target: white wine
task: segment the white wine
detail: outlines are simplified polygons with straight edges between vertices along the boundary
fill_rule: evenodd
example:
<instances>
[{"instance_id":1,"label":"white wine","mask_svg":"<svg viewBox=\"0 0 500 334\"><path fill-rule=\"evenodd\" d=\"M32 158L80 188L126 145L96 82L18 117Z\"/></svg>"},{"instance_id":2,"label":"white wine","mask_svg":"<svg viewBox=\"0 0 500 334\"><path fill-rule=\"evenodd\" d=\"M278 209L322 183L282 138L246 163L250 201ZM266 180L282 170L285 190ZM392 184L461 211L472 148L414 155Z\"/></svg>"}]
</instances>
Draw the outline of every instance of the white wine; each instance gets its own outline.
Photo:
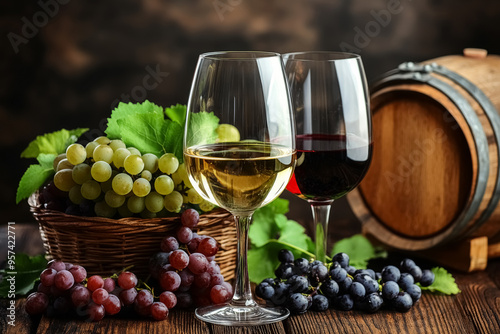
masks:
<instances>
[{"instance_id":1,"label":"white wine","mask_svg":"<svg viewBox=\"0 0 500 334\"><path fill-rule=\"evenodd\" d=\"M290 178L294 168L296 156L294 150L281 146L257 142L232 142L195 146L187 149L185 155L186 167L192 184L205 199L235 214L251 212L275 199L285 188Z\"/></svg>"}]
</instances>

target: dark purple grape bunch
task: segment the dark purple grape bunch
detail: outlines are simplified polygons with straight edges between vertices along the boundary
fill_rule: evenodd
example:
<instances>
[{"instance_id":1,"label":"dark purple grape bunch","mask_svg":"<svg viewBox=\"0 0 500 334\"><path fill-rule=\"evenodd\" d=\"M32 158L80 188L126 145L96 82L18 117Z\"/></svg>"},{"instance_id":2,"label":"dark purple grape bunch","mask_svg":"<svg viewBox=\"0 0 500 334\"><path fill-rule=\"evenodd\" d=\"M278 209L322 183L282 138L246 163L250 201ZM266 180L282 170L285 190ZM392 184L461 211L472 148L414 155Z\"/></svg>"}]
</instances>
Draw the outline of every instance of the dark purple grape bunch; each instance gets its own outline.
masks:
<instances>
[{"instance_id":1,"label":"dark purple grape bunch","mask_svg":"<svg viewBox=\"0 0 500 334\"><path fill-rule=\"evenodd\" d=\"M47 268L41 274L37 291L27 297L25 308L28 314L32 315L45 314L51 316L75 314L89 321L101 321L105 315L116 315L124 308L132 308L140 315L151 317L156 320L163 320L167 318L170 309L174 307L177 302L174 293L162 293L156 302L151 291L144 288L139 289L137 276L128 270L104 279L101 275L94 275L87 278L87 272L84 267L54 260L48 263Z\"/></svg>"},{"instance_id":2,"label":"dark purple grape bunch","mask_svg":"<svg viewBox=\"0 0 500 334\"><path fill-rule=\"evenodd\" d=\"M278 255L280 264L275 272L276 278L269 278L262 281L256 288L256 295L272 304L286 306L293 314L301 314L310 309L317 311L324 311L331 307L341 310L348 311L354 309L372 313L377 311L384 306L391 307L400 312L406 312L420 299L421 293L420 286L430 286L434 280L434 274L429 270L421 270L411 259L406 259L401 262L400 268L390 265L383 268L382 272L378 273L371 269L357 269L349 264L349 256L344 253L339 253L333 256L331 263L325 264L317 260L311 262L303 258L295 259L291 251L282 248Z\"/></svg>"},{"instance_id":3,"label":"dark purple grape bunch","mask_svg":"<svg viewBox=\"0 0 500 334\"><path fill-rule=\"evenodd\" d=\"M177 231L176 236L166 236L160 243L161 252L155 254L150 260L149 267L151 276L157 280L162 290L176 294L179 307L186 308L193 306L203 306L227 302L232 296L233 290L231 285L224 281L219 265L214 260L220 246L214 238L195 233L191 230L199 223L199 214L195 209L185 209L181 216L182 225Z\"/></svg>"}]
</instances>

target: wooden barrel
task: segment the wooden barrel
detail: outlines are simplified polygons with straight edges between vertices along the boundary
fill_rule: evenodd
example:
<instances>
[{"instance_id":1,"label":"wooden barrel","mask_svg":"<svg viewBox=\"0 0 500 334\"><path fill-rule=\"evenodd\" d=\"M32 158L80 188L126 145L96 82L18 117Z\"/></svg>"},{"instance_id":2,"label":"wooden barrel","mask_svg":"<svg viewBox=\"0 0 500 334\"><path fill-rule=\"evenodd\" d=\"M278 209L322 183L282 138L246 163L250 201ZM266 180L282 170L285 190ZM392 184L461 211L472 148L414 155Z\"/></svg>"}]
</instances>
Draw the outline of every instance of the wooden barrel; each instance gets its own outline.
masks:
<instances>
[{"instance_id":1,"label":"wooden barrel","mask_svg":"<svg viewBox=\"0 0 500 334\"><path fill-rule=\"evenodd\" d=\"M349 194L348 200L356 216L361 220L364 232L393 247L404 250L422 250L470 236L487 236L493 241L498 241L500 234L500 189L499 166L500 144L500 56L469 57L456 55L438 58L421 63L405 63L381 77L371 88L371 101L374 150L370 169L359 187Z\"/></svg>"}]
</instances>

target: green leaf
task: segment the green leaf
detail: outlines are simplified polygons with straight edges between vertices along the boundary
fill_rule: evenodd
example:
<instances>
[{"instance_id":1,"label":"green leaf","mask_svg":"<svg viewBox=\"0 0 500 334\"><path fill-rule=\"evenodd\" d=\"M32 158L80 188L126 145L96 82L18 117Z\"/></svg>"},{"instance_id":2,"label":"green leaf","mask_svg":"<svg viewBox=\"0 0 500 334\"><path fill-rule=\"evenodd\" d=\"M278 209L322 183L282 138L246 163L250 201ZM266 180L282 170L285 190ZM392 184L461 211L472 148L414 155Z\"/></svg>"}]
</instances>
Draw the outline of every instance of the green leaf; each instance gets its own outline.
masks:
<instances>
[{"instance_id":1,"label":"green leaf","mask_svg":"<svg viewBox=\"0 0 500 334\"><path fill-rule=\"evenodd\" d=\"M130 115L129 117L118 119L117 123L120 128L121 138L127 146L133 146L143 153L152 153L159 157L165 153L174 153L181 163L183 161L182 144L183 129L179 124L170 120L165 120L163 114L151 113Z\"/></svg>"},{"instance_id":2,"label":"green leaf","mask_svg":"<svg viewBox=\"0 0 500 334\"><path fill-rule=\"evenodd\" d=\"M7 279L10 277L15 277L15 294L18 296L26 295L33 287L35 282L39 279L40 273L46 268L47 262L44 255L40 255L32 257L22 253L17 253L15 256L15 270L4 271L3 279L0 283L0 297L6 298L10 298L9 294L11 285Z\"/></svg>"},{"instance_id":3,"label":"green leaf","mask_svg":"<svg viewBox=\"0 0 500 334\"><path fill-rule=\"evenodd\" d=\"M71 144L75 142L84 132L88 131L88 128L76 128L78 129L68 130L64 129L36 137L21 154L21 158L37 158L39 154L43 153L48 154L53 154L57 155L65 152L66 148Z\"/></svg>"},{"instance_id":4,"label":"green leaf","mask_svg":"<svg viewBox=\"0 0 500 334\"><path fill-rule=\"evenodd\" d=\"M122 134L122 130L118 122L118 120L126 118L130 116L135 116L138 114L155 114L163 116L163 108L157 105L146 100L142 103L126 103L120 102L116 108L112 111L111 116L108 120L107 128L105 132L108 137L112 139L116 139L121 138ZM145 153L153 153L151 152L142 152ZM137 147L133 145L129 145L132 146Z\"/></svg>"},{"instance_id":5,"label":"green leaf","mask_svg":"<svg viewBox=\"0 0 500 334\"><path fill-rule=\"evenodd\" d=\"M215 142L218 137L216 130L218 126L219 122L219 118L215 116L213 112L201 112L197 113L192 113L188 116L191 118L189 122L190 129L189 136L186 141L192 145L193 144L199 145L215 143Z\"/></svg>"},{"instance_id":6,"label":"green leaf","mask_svg":"<svg viewBox=\"0 0 500 334\"><path fill-rule=\"evenodd\" d=\"M186 105L176 104L178 105L173 105L168 108L165 109L165 113L172 121L176 122L183 127L184 127L185 120L187 109Z\"/></svg>"},{"instance_id":7,"label":"green leaf","mask_svg":"<svg viewBox=\"0 0 500 334\"><path fill-rule=\"evenodd\" d=\"M366 269L369 260L374 258L381 257L386 257L387 253L383 250L380 250L374 247L368 239L360 234L358 234L351 237L343 239L335 243L332 252L332 257L338 253L343 252L349 255L351 265L359 269Z\"/></svg>"},{"instance_id":8,"label":"green leaf","mask_svg":"<svg viewBox=\"0 0 500 334\"><path fill-rule=\"evenodd\" d=\"M312 241L305 233L305 228L293 220L290 220L283 214L288 212L288 200L278 198L266 206L257 210L253 216L253 221L250 227L249 235L251 242L251 248L249 251L249 276L252 282L260 282L263 278L273 277L275 268L279 265L277 255L279 250L285 248L291 250L295 257L313 257L314 245Z\"/></svg>"},{"instance_id":9,"label":"green leaf","mask_svg":"<svg viewBox=\"0 0 500 334\"><path fill-rule=\"evenodd\" d=\"M452 295L460 293L461 291L455 281L455 280L451 274L447 272L447 270L441 267L435 267L430 270L435 274L435 279L432 285L425 287L420 286L423 291L429 291L435 293L441 293L447 295Z\"/></svg>"},{"instance_id":10,"label":"green leaf","mask_svg":"<svg viewBox=\"0 0 500 334\"><path fill-rule=\"evenodd\" d=\"M46 180L54 174L54 170L52 164L56 156L55 154L41 154L37 157L40 164L35 165L35 164L29 166L25 173L23 175L19 183L16 195L16 204L32 195L36 191L44 184Z\"/></svg>"}]
</instances>

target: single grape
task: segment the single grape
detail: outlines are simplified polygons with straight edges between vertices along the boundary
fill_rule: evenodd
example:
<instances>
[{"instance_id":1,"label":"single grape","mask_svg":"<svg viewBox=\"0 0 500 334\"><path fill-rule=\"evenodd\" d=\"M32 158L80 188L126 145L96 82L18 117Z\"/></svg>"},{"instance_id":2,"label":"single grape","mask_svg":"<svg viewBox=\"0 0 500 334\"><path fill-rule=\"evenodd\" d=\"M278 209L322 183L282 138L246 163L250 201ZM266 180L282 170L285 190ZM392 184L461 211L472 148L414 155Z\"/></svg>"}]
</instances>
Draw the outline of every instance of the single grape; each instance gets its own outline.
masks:
<instances>
[{"instance_id":1,"label":"single grape","mask_svg":"<svg viewBox=\"0 0 500 334\"><path fill-rule=\"evenodd\" d=\"M211 276L210 274L206 272L201 272L203 273L194 276L194 282L193 282L195 286L201 289L204 289L209 287L211 282Z\"/></svg>"},{"instance_id":2,"label":"single grape","mask_svg":"<svg viewBox=\"0 0 500 334\"><path fill-rule=\"evenodd\" d=\"M62 290L69 290L74 284L75 283L73 275L68 271L64 269L56 273L54 277L54 286L59 289Z\"/></svg>"},{"instance_id":3,"label":"single grape","mask_svg":"<svg viewBox=\"0 0 500 334\"><path fill-rule=\"evenodd\" d=\"M290 250L286 249L281 249L278 253L278 260L282 263L290 263L294 262L294 256L292 252Z\"/></svg>"},{"instance_id":4,"label":"single grape","mask_svg":"<svg viewBox=\"0 0 500 334\"><path fill-rule=\"evenodd\" d=\"M180 193L176 191L172 191L172 192L164 197L164 206L167 211L172 212L179 213L182 207L183 201L183 197Z\"/></svg>"},{"instance_id":5,"label":"single grape","mask_svg":"<svg viewBox=\"0 0 500 334\"><path fill-rule=\"evenodd\" d=\"M408 272L408 273L412 275L415 281L416 282L420 282L421 279L423 274L422 270L419 266L415 265L415 266L411 268Z\"/></svg>"},{"instance_id":6,"label":"single grape","mask_svg":"<svg viewBox=\"0 0 500 334\"><path fill-rule=\"evenodd\" d=\"M96 147L100 144L94 141L93 141L91 142L90 142L85 146L86 152L88 158L92 158L93 157L93 153Z\"/></svg>"},{"instance_id":7,"label":"single grape","mask_svg":"<svg viewBox=\"0 0 500 334\"><path fill-rule=\"evenodd\" d=\"M80 144L76 143L69 145L66 150L66 157L71 164L76 165L83 163L86 159L87 155L85 147Z\"/></svg>"},{"instance_id":8,"label":"single grape","mask_svg":"<svg viewBox=\"0 0 500 334\"><path fill-rule=\"evenodd\" d=\"M421 289L418 285L414 284L408 287L407 286L406 292L409 294L413 301L413 303L415 303L420 299L422 294Z\"/></svg>"},{"instance_id":9,"label":"single grape","mask_svg":"<svg viewBox=\"0 0 500 334\"><path fill-rule=\"evenodd\" d=\"M52 286L54 283L54 279L58 271L52 268L48 268L44 270L43 270L40 275L40 283L48 287Z\"/></svg>"},{"instance_id":10,"label":"single grape","mask_svg":"<svg viewBox=\"0 0 500 334\"><path fill-rule=\"evenodd\" d=\"M91 174L93 179L99 182L104 182L111 178L112 173L112 169L109 163L104 161L97 161L92 165L91 170Z\"/></svg>"},{"instance_id":11,"label":"single grape","mask_svg":"<svg viewBox=\"0 0 500 334\"><path fill-rule=\"evenodd\" d=\"M151 309L150 311L153 318L158 321L164 320L168 317L169 311L167 307L164 303L160 302L155 302L151 305Z\"/></svg>"},{"instance_id":12,"label":"single grape","mask_svg":"<svg viewBox=\"0 0 500 334\"><path fill-rule=\"evenodd\" d=\"M412 275L408 273L403 273L400 278L398 282L399 286L404 290L406 291L409 287L415 283L414 279Z\"/></svg>"},{"instance_id":13,"label":"single grape","mask_svg":"<svg viewBox=\"0 0 500 334\"><path fill-rule=\"evenodd\" d=\"M145 198L142 197L132 196L128 198L127 203L127 208L133 213L139 213L145 210Z\"/></svg>"},{"instance_id":14,"label":"single grape","mask_svg":"<svg viewBox=\"0 0 500 334\"><path fill-rule=\"evenodd\" d=\"M88 200L94 200L98 198L101 193L101 188L98 182L97 182L93 180L90 180L83 183L80 190L83 197Z\"/></svg>"},{"instance_id":15,"label":"single grape","mask_svg":"<svg viewBox=\"0 0 500 334\"><path fill-rule=\"evenodd\" d=\"M308 273L309 269L309 262L307 259L303 258L299 258L294 261L294 272L298 275L304 275Z\"/></svg>"},{"instance_id":16,"label":"single grape","mask_svg":"<svg viewBox=\"0 0 500 334\"><path fill-rule=\"evenodd\" d=\"M158 162L158 166L161 172L165 173L166 174L172 174L177 171L177 170L179 166L179 162L177 158L174 154L170 153L166 153L159 158Z\"/></svg>"},{"instance_id":17,"label":"single grape","mask_svg":"<svg viewBox=\"0 0 500 334\"><path fill-rule=\"evenodd\" d=\"M329 302L328 298L322 295L314 295L312 298L312 304L311 308L315 311L320 311L318 312L326 311L329 307Z\"/></svg>"},{"instance_id":18,"label":"single grape","mask_svg":"<svg viewBox=\"0 0 500 334\"><path fill-rule=\"evenodd\" d=\"M118 208L124 204L126 199L124 195L119 195L115 192L112 190L110 190L106 192L105 197L105 202L112 208Z\"/></svg>"},{"instance_id":19,"label":"single grape","mask_svg":"<svg viewBox=\"0 0 500 334\"><path fill-rule=\"evenodd\" d=\"M375 292L368 295L367 296L364 301L364 310L368 312L373 313L379 310L382 306L384 302L383 298L377 293Z\"/></svg>"},{"instance_id":20,"label":"single grape","mask_svg":"<svg viewBox=\"0 0 500 334\"><path fill-rule=\"evenodd\" d=\"M223 282L221 285L226 288L226 289L230 294L232 297L233 293L233 288L231 284L227 282Z\"/></svg>"},{"instance_id":21,"label":"single grape","mask_svg":"<svg viewBox=\"0 0 500 334\"><path fill-rule=\"evenodd\" d=\"M190 287L193 283L195 279L195 275L188 269L186 268L178 272L179 275L181 279L181 286L186 287Z\"/></svg>"},{"instance_id":22,"label":"single grape","mask_svg":"<svg viewBox=\"0 0 500 334\"><path fill-rule=\"evenodd\" d=\"M69 269L70 273L73 275L75 283L80 283L84 281L87 275L87 272L85 268L79 265L75 265Z\"/></svg>"},{"instance_id":23,"label":"single grape","mask_svg":"<svg viewBox=\"0 0 500 334\"><path fill-rule=\"evenodd\" d=\"M209 256L213 256L217 254L219 247L218 243L215 239L211 237L208 237L201 240L198 246L197 251L208 257Z\"/></svg>"},{"instance_id":24,"label":"single grape","mask_svg":"<svg viewBox=\"0 0 500 334\"><path fill-rule=\"evenodd\" d=\"M155 190L159 193L163 195L167 195L171 193L174 189L175 185L174 186L174 182L170 176L166 175L161 175L156 178L156 179L154 183Z\"/></svg>"},{"instance_id":25,"label":"single grape","mask_svg":"<svg viewBox=\"0 0 500 334\"><path fill-rule=\"evenodd\" d=\"M100 136L96 138L95 137L94 142L95 142L99 144L100 145L106 145L110 143L111 141L108 137L104 136Z\"/></svg>"},{"instance_id":26,"label":"single grape","mask_svg":"<svg viewBox=\"0 0 500 334\"><path fill-rule=\"evenodd\" d=\"M106 302L109 296L109 293L103 288L99 288L92 292L92 298L93 302L97 304L102 305Z\"/></svg>"},{"instance_id":27,"label":"single grape","mask_svg":"<svg viewBox=\"0 0 500 334\"><path fill-rule=\"evenodd\" d=\"M343 268L337 262L336 266L334 261L331 267L330 266L330 271L329 273L331 278L337 282L338 283L342 282L347 276L347 271Z\"/></svg>"},{"instance_id":28,"label":"single grape","mask_svg":"<svg viewBox=\"0 0 500 334\"><path fill-rule=\"evenodd\" d=\"M394 281L388 281L383 284L382 289L382 295L384 299L388 300L392 300L396 298L400 291L399 285Z\"/></svg>"},{"instance_id":29,"label":"single grape","mask_svg":"<svg viewBox=\"0 0 500 334\"><path fill-rule=\"evenodd\" d=\"M141 178L143 178L147 180L147 181L151 181L152 179L152 173L148 170L143 170L143 172L141 174Z\"/></svg>"},{"instance_id":30,"label":"single grape","mask_svg":"<svg viewBox=\"0 0 500 334\"><path fill-rule=\"evenodd\" d=\"M47 308L49 304L49 299L47 295L43 293L39 292L36 292L32 293L27 297L25 305L25 309L28 314L33 315L42 314Z\"/></svg>"},{"instance_id":31,"label":"single grape","mask_svg":"<svg viewBox=\"0 0 500 334\"><path fill-rule=\"evenodd\" d=\"M369 274L359 273L361 274L356 274L354 277L354 281L362 284L366 290L366 294L368 294L379 291L379 286L378 282L373 279Z\"/></svg>"},{"instance_id":32,"label":"single grape","mask_svg":"<svg viewBox=\"0 0 500 334\"><path fill-rule=\"evenodd\" d=\"M109 293L113 292L115 290L116 286L116 284L113 278L112 278L109 277L104 279L103 288Z\"/></svg>"},{"instance_id":33,"label":"single grape","mask_svg":"<svg viewBox=\"0 0 500 334\"><path fill-rule=\"evenodd\" d=\"M173 271L165 271L167 272L162 272L160 275L159 281L161 286L163 290L168 291L175 291L180 287L181 281L180 275Z\"/></svg>"},{"instance_id":34,"label":"single grape","mask_svg":"<svg viewBox=\"0 0 500 334\"><path fill-rule=\"evenodd\" d=\"M337 282L339 286L339 291L342 295L343 294L347 293L352 283L353 282L351 277L346 277L345 279L339 282Z\"/></svg>"},{"instance_id":35,"label":"single grape","mask_svg":"<svg viewBox=\"0 0 500 334\"><path fill-rule=\"evenodd\" d=\"M142 155L140 151L137 148L133 147L127 147L127 148L131 153L131 154L140 156Z\"/></svg>"},{"instance_id":36,"label":"single grape","mask_svg":"<svg viewBox=\"0 0 500 334\"><path fill-rule=\"evenodd\" d=\"M153 305L154 299L154 298L150 291L146 290L140 290L137 295L136 298L135 302L136 302L138 306L143 308L151 306L152 303Z\"/></svg>"},{"instance_id":37,"label":"single grape","mask_svg":"<svg viewBox=\"0 0 500 334\"><path fill-rule=\"evenodd\" d=\"M92 302L87 306L87 311L88 319L93 322L95 322L99 321L103 319L105 315L105 309L103 305L99 305Z\"/></svg>"},{"instance_id":38,"label":"single grape","mask_svg":"<svg viewBox=\"0 0 500 334\"><path fill-rule=\"evenodd\" d=\"M99 275L94 275L90 277L89 277L87 281L87 288L92 292L100 288L103 288L104 286L104 282L103 278Z\"/></svg>"},{"instance_id":39,"label":"single grape","mask_svg":"<svg viewBox=\"0 0 500 334\"><path fill-rule=\"evenodd\" d=\"M125 158L132 154L131 153L128 149L124 148L118 148L118 149L114 151L112 160L114 165L117 169L123 167Z\"/></svg>"},{"instance_id":40,"label":"single grape","mask_svg":"<svg viewBox=\"0 0 500 334\"><path fill-rule=\"evenodd\" d=\"M240 139L240 134L237 128L234 126L230 124L220 124L216 129L216 130L218 137L216 141L217 142L238 142Z\"/></svg>"},{"instance_id":41,"label":"single grape","mask_svg":"<svg viewBox=\"0 0 500 334\"><path fill-rule=\"evenodd\" d=\"M66 159L66 153L61 153L63 154L59 154L54 160L53 163L53 167L54 171L58 171L57 167L60 161L64 159Z\"/></svg>"},{"instance_id":42,"label":"single grape","mask_svg":"<svg viewBox=\"0 0 500 334\"><path fill-rule=\"evenodd\" d=\"M70 170L74 168L74 165L70 163L67 159L67 158L63 159L58 163L56 170L56 172L58 172L64 169L70 169Z\"/></svg>"},{"instance_id":43,"label":"single grape","mask_svg":"<svg viewBox=\"0 0 500 334\"><path fill-rule=\"evenodd\" d=\"M76 205L78 208L78 206L84 199L84 198L81 193L81 186L79 185L74 185L70 190L68 194L68 197L72 203Z\"/></svg>"},{"instance_id":44,"label":"single grape","mask_svg":"<svg viewBox=\"0 0 500 334\"><path fill-rule=\"evenodd\" d=\"M85 287L81 285L77 285L71 292L71 300L74 306L78 308L83 307L89 304L91 299L91 292Z\"/></svg>"},{"instance_id":45,"label":"single grape","mask_svg":"<svg viewBox=\"0 0 500 334\"><path fill-rule=\"evenodd\" d=\"M139 155L131 154L125 158L123 164L124 168L128 173L132 175L136 175L142 172L144 168L144 162Z\"/></svg>"},{"instance_id":46,"label":"single grape","mask_svg":"<svg viewBox=\"0 0 500 334\"><path fill-rule=\"evenodd\" d=\"M126 195L132 190L133 186L133 181L130 175L129 175L125 173L118 173L113 179L112 183L112 187L115 192L120 195Z\"/></svg>"},{"instance_id":47,"label":"single grape","mask_svg":"<svg viewBox=\"0 0 500 334\"><path fill-rule=\"evenodd\" d=\"M160 247L163 252L171 252L176 250L179 248L179 244L176 238L172 236L167 236L162 239Z\"/></svg>"},{"instance_id":48,"label":"single grape","mask_svg":"<svg viewBox=\"0 0 500 334\"><path fill-rule=\"evenodd\" d=\"M271 285L266 282L262 282L256 287L255 291L256 295L261 298L265 300L270 300L274 294L274 289Z\"/></svg>"},{"instance_id":49,"label":"single grape","mask_svg":"<svg viewBox=\"0 0 500 334\"><path fill-rule=\"evenodd\" d=\"M328 270L324 264L317 264L319 265L314 265L311 269L309 276L311 281L311 283L318 283L324 281L328 276Z\"/></svg>"},{"instance_id":50,"label":"single grape","mask_svg":"<svg viewBox=\"0 0 500 334\"><path fill-rule=\"evenodd\" d=\"M172 252L169 257L169 261L172 266L178 270L181 270L187 267L190 262L190 256L183 250L178 249ZM196 272L192 270L191 271L196 274Z\"/></svg>"},{"instance_id":51,"label":"single grape","mask_svg":"<svg viewBox=\"0 0 500 334\"><path fill-rule=\"evenodd\" d=\"M119 286L123 289L129 289L134 288L137 284L138 281L136 276L133 272L126 271L119 274L118 277L117 281Z\"/></svg>"},{"instance_id":52,"label":"single grape","mask_svg":"<svg viewBox=\"0 0 500 334\"><path fill-rule=\"evenodd\" d=\"M194 209L191 208L184 210L181 215L181 221L182 225L188 227L192 229L192 228L196 227L199 221L199 212Z\"/></svg>"},{"instance_id":53,"label":"single grape","mask_svg":"<svg viewBox=\"0 0 500 334\"><path fill-rule=\"evenodd\" d=\"M160 212L163 208L164 201L164 197L158 193L156 192L150 192L145 198L145 205L147 209L151 212L155 213Z\"/></svg>"},{"instance_id":54,"label":"single grape","mask_svg":"<svg viewBox=\"0 0 500 334\"><path fill-rule=\"evenodd\" d=\"M277 278L286 280L294 275L293 264L287 263L281 263L275 271L275 275Z\"/></svg>"},{"instance_id":55,"label":"single grape","mask_svg":"<svg viewBox=\"0 0 500 334\"><path fill-rule=\"evenodd\" d=\"M47 268L51 268L57 271L60 271L66 269L66 266L64 262L63 261L52 259L54 260L50 260L47 264Z\"/></svg>"},{"instance_id":56,"label":"single grape","mask_svg":"<svg viewBox=\"0 0 500 334\"><path fill-rule=\"evenodd\" d=\"M201 204L204 200L202 196L194 189L192 188L187 191L188 202L194 204Z\"/></svg>"},{"instance_id":57,"label":"single grape","mask_svg":"<svg viewBox=\"0 0 500 334\"><path fill-rule=\"evenodd\" d=\"M349 256L345 253L338 253L334 255L332 259L332 262L338 262L341 267L345 269L346 268L349 266Z\"/></svg>"},{"instance_id":58,"label":"single grape","mask_svg":"<svg viewBox=\"0 0 500 334\"><path fill-rule=\"evenodd\" d=\"M149 181L143 178L139 178L134 181L133 186L133 192L136 196L140 197L144 197L150 193L151 189L151 185Z\"/></svg>"},{"instance_id":59,"label":"single grape","mask_svg":"<svg viewBox=\"0 0 500 334\"><path fill-rule=\"evenodd\" d=\"M125 143L122 140L116 139L113 140L112 139L108 145L113 149L114 152L115 150L122 148L126 148L126 147Z\"/></svg>"},{"instance_id":60,"label":"single grape","mask_svg":"<svg viewBox=\"0 0 500 334\"><path fill-rule=\"evenodd\" d=\"M434 273L430 270L428 269L426 269L422 271L422 276L420 280L420 282L421 286L426 287L432 285L434 281L435 277Z\"/></svg>"},{"instance_id":61,"label":"single grape","mask_svg":"<svg viewBox=\"0 0 500 334\"><path fill-rule=\"evenodd\" d=\"M290 295L290 296L287 303L287 307L291 313L296 314L302 314L306 312L308 308L309 303L306 297L306 296L303 295L299 293L294 293Z\"/></svg>"},{"instance_id":62,"label":"single grape","mask_svg":"<svg viewBox=\"0 0 500 334\"><path fill-rule=\"evenodd\" d=\"M415 262L412 259L406 258L402 260L399 266L400 270L404 273L409 273L412 268L416 266Z\"/></svg>"},{"instance_id":63,"label":"single grape","mask_svg":"<svg viewBox=\"0 0 500 334\"><path fill-rule=\"evenodd\" d=\"M320 292L324 295L329 298L333 298L337 296L339 292L340 289L338 283L335 281L329 279L322 283L322 284L320 288Z\"/></svg>"},{"instance_id":64,"label":"single grape","mask_svg":"<svg viewBox=\"0 0 500 334\"><path fill-rule=\"evenodd\" d=\"M386 282L391 281L398 282L400 278L401 274L399 269L397 267L390 265L388 265L382 269L381 276L382 274L382 282Z\"/></svg>"},{"instance_id":65,"label":"single grape","mask_svg":"<svg viewBox=\"0 0 500 334\"><path fill-rule=\"evenodd\" d=\"M219 274L221 273L219 265L214 261L210 261L206 271L212 275Z\"/></svg>"},{"instance_id":66,"label":"single grape","mask_svg":"<svg viewBox=\"0 0 500 334\"><path fill-rule=\"evenodd\" d=\"M213 274L212 276L208 271L206 273L210 275L211 275L211 276L210 281L210 287L214 286L215 285L220 285L224 282L224 278L223 275L219 274Z\"/></svg>"},{"instance_id":67,"label":"single grape","mask_svg":"<svg viewBox=\"0 0 500 334\"><path fill-rule=\"evenodd\" d=\"M392 302L392 304L397 311L402 312L406 312L410 309L412 308L413 302L411 297L407 292L401 291L398 295Z\"/></svg>"},{"instance_id":68,"label":"single grape","mask_svg":"<svg viewBox=\"0 0 500 334\"><path fill-rule=\"evenodd\" d=\"M141 157L144 163L144 170L146 170L152 173L155 173L158 169L158 157L155 155L150 153L146 153Z\"/></svg>"},{"instance_id":69,"label":"single grape","mask_svg":"<svg viewBox=\"0 0 500 334\"><path fill-rule=\"evenodd\" d=\"M290 286L290 292L294 292L304 293L309 289L310 285L310 283L306 276L293 275L293 276L289 278L287 282Z\"/></svg>"},{"instance_id":70,"label":"single grape","mask_svg":"<svg viewBox=\"0 0 500 334\"><path fill-rule=\"evenodd\" d=\"M168 291L165 291L161 293L159 297L160 302L161 302L166 305L168 309L171 309L175 307L177 303L177 299L176 295L172 292Z\"/></svg>"},{"instance_id":71,"label":"single grape","mask_svg":"<svg viewBox=\"0 0 500 334\"><path fill-rule=\"evenodd\" d=\"M111 164L113 161L113 156L114 152L112 148L107 145L103 144L101 144L94 149L93 154L93 158L95 162L102 161Z\"/></svg>"},{"instance_id":72,"label":"single grape","mask_svg":"<svg viewBox=\"0 0 500 334\"><path fill-rule=\"evenodd\" d=\"M75 182L75 183L80 185L87 181L92 179L91 170L91 166L85 163L81 163L77 165L72 169L72 177Z\"/></svg>"},{"instance_id":73,"label":"single grape","mask_svg":"<svg viewBox=\"0 0 500 334\"><path fill-rule=\"evenodd\" d=\"M60 169L54 176L54 183L57 188L63 191L68 192L72 187L76 185L76 184L72 177L72 170L70 169Z\"/></svg>"},{"instance_id":74,"label":"single grape","mask_svg":"<svg viewBox=\"0 0 500 334\"><path fill-rule=\"evenodd\" d=\"M135 288L131 288L129 289L125 289L120 291L119 294L119 298L123 304L124 306L133 304L137 295L137 291Z\"/></svg>"},{"instance_id":75,"label":"single grape","mask_svg":"<svg viewBox=\"0 0 500 334\"><path fill-rule=\"evenodd\" d=\"M186 244L190 241L191 241L193 237L193 233L190 227L182 226L178 229L177 234L177 239L182 243Z\"/></svg>"},{"instance_id":76,"label":"single grape","mask_svg":"<svg viewBox=\"0 0 500 334\"><path fill-rule=\"evenodd\" d=\"M230 293L224 286L220 285L216 285L211 288L210 293L210 298L214 304L219 304L224 303L230 300L231 296L232 297Z\"/></svg>"},{"instance_id":77,"label":"single grape","mask_svg":"<svg viewBox=\"0 0 500 334\"><path fill-rule=\"evenodd\" d=\"M46 286L40 283L41 284L38 284L37 288L37 292L41 292L47 294L45 295L49 295L51 290L51 287Z\"/></svg>"},{"instance_id":78,"label":"single grape","mask_svg":"<svg viewBox=\"0 0 500 334\"><path fill-rule=\"evenodd\" d=\"M114 315L119 313L121 309L121 302L119 298L119 297L112 294L110 294L108 298L104 303L103 305L105 309L105 313L109 315Z\"/></svg>"},{"instance_id":79,"label":"single grape","mask_svg":"<svg viewBox=\"0 0 500 334\"><path fill-rule=\"evenodd\" d=\"M193 272L193 274L198 275L204 272L206 272L209 265L209 261L207 259L204 254L198 253L193 253L189 255L188 267L191 272ZM171 264L175 267L174 262L173 264L171 260Z\"/></svg>"}]
</instances>

